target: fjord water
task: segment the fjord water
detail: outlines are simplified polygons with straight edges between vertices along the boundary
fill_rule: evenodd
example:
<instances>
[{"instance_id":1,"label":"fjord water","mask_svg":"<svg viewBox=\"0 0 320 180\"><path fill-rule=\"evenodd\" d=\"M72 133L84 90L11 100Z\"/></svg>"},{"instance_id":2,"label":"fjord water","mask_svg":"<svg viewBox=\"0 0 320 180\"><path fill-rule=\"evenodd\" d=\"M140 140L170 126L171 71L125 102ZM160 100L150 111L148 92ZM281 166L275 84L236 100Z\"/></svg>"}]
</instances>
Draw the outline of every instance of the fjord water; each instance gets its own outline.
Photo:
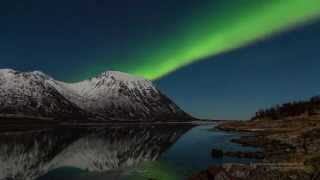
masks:
<instances>
[{"instance_id":1,"label":"fjord water","mask_svg":"<svg viewBox=\"0 0 320 180\"><path fill-rule=\"evenodd\" d=\"M219 148L232 151L253 151L256 149L244 147L230 142L230 140L240 136L241 134L223 132L217 130L213 130L214 124L197 126L187 125L147 125L133 126L115 125L111 127L102 127L80 128L70 127L41 129L30 131L4 133L0 134L0 179L49 180L72 180L78 179L82 180L97 179L147 179L152 178L162 180L167 180L184 179L193 173L206 168L210 165L231 162L236 162L249 163L255 160L231 158L213 159L210 155L211 148Z\"/></svg>"}]
</instances>

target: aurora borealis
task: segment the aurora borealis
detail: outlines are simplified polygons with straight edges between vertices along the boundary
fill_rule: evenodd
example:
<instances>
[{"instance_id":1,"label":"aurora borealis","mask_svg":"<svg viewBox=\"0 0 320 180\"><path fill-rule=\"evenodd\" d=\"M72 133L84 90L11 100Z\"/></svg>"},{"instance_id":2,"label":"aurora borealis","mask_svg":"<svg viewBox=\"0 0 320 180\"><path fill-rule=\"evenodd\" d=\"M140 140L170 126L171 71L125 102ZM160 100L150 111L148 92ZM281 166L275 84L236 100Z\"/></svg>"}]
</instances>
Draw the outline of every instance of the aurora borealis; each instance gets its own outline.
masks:
<instances>
[{"instance_id":1,"label":"aurora borealis","mask_svg":"<svg viewBox=\"0 0 320 180\"><path fill-rule=\"evenodd\" d=\"M320 17L320 1L316 0L303 1L301 0L290 0L276 1L278 0L262 1L259 0L253 1L240 0L232 3L228 2L229 6L223 5L222 7L209 3L205 9L205 12L193 16L181 25L178 33L171 35L169 34L164 40L160 40L156 46L148 50L148 44L144 49L146 52L136 55L130 56L140 60L130 62L124 65L124 70L130 73L139 75L151 79L156 79L165 75L181 67L210 56L221 54L230 50L242 47L249 43L289 28L312 20Z\"/></svg>"},{"instance_id":2,"label":"aurora borealis","mask_svg":"<svg viewBox=\"0 0 320 180\"><path fill-rule=\"evenodd\" d=\"M96 75L107 70L117 70L145 77L154 81L170 97L186 110L200 117L221 117L234 118L239 116L243 118L247 117L258 108L268 106L287 100L315 95L320 89L316 84L305 80L314 78L316 70L311 69L320 66L316 49L319 45L320 0L191 0L163 0L159 1L141 0L137 1L127 0L120 1L106 0L58 0L54 1L32 0L0 1L0 68L12 68L24 71L41 70L57 79L68 81L79 81ZM291 68L286 71L292 73L303 67L297 78L293 82L290 73L283 75L283 69L287 69L289 62ZM305 83L306 89L292 88L296 83ZM249 75L242 71L251 72L251 65L258 70ZM252 100L249 104L234 103L240 101ZM237 110L233 113L227 113L229 108ZM261 83L259 77L268 83ZM272 85L277 88L269 90Z\"/></svg>"}]
</instances>

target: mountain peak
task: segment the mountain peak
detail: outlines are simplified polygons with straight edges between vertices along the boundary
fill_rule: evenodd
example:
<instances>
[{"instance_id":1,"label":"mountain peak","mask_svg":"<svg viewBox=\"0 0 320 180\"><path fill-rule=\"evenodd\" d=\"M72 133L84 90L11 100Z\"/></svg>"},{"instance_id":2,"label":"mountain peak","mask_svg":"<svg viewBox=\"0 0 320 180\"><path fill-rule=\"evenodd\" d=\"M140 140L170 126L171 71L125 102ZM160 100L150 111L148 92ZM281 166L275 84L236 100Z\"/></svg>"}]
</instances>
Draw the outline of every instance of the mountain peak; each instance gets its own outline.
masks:
<instances>
[{"instance_id":1,"label":"mountain peak","mask_svg":"<svg viewBox=\"0 0 320 180\"><path fill-rule=\"evenodd\" d=\"M52 79L51 77L41 71L35 70L37 71L25 72L17 71L13 69L0 69L0 72L3 77L8 76L12 77L10 76L21 75L32 75L36 77L39 77L43 79L48 79L46 80Z\"/></svg>"},{"instance_id":2,"label":"mountain peak","mask_svg":"<svg viewBox=\"0 0 320 180\"><path fill-rule=\"evenodd\" d=\"M31 73L36 75L45 76L49 76L47 75L41 71L37 70L33 71Z\"/></svg>"},{"instance_id":3,"label":"mountain peak","mask_svg":"<svg viewBox=\"0 0 320 180\"><path fill-rule=\"evenodd\" d=\"M46 80L50 80L54 79L50 76L46 74L41 71L35 70L37 71L33 71L29 73L32 74L36 76L41 77L41 78Z\"/></svg>"},{"instance_id":4,"label":"mountain peak","mask_svg":"<svg viewBox=\"0 0 320 180\"><path fill-rule=\"evenodd\" d=\"M124 81L150 81L148 80L147 80L141 77L136 76L126 73L118 71L107 71L102 73L96 77L97 79L106 78L111 78L115 80Z\"/></svg>"},{"instance_id":5,"label":"mountain peak","mask_svg":"<svg viewBox=\"0 0 320 180\"><path fill-rule=\"evenodd\" d=\"M13 73L18 72L12 69L0 69L0 73Z\"/></svg>"}]
</instances>

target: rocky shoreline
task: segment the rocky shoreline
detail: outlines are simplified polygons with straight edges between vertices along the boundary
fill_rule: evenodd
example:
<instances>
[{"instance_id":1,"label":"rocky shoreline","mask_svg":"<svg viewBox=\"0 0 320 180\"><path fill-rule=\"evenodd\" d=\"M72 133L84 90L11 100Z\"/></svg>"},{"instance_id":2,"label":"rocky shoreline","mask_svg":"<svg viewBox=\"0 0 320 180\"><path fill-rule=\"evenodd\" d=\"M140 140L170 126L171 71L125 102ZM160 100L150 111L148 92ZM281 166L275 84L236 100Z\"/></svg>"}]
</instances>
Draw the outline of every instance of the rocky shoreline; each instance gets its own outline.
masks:
<instances>
[{"instance_id":1,"label":"rocky shoreline","mask_svg":"<svg viewBox=\"0 0 320 180\"><path fill-rule=\"evenodd\" d=\"M253 158L262 157L260 162L252 164L240 164L232 163L219 166L211 166L206 170L193 175L188 179L193 180L245 180L271 180L276 179L283 180L320 180L320 117L300 117L288 118L280 120L269 120L269 119L245 121L235 121L222 123L216 128L226 131L250 132L254 135L244 136L231 141L245 146L257 147L261 149L261 152L252 153L250 152L221 152L217 149L213 149L212 155L220 156L227 156Z\"/></svg>"}]
</instances>

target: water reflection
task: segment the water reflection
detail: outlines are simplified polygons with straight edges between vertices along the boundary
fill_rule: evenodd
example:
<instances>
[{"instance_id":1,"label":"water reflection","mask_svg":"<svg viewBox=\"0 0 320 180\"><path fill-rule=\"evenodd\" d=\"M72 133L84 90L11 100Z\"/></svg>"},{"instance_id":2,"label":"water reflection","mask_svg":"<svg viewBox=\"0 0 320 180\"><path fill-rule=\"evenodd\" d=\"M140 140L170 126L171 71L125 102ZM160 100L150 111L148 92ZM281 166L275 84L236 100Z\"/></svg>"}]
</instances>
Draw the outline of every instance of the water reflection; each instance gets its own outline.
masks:
<instances>
[{"instance_id":1,"label":"water reflection","mask_svg":"<svg viewBox=\"0 0 320 180\"><path fill-rule=\"evenodd\" d=\"M192 127L190 126L170 126L117 126L105 128L60 128L48 129L26 132L13 132L0 134L0 180L33 180L53 170L63 167L70 167L92 172L102 172L120 168L124 168L134 166L146 161L151 161L155 160L169 147L174 143L186 132Z\"/></svg>"}]
</instances>

